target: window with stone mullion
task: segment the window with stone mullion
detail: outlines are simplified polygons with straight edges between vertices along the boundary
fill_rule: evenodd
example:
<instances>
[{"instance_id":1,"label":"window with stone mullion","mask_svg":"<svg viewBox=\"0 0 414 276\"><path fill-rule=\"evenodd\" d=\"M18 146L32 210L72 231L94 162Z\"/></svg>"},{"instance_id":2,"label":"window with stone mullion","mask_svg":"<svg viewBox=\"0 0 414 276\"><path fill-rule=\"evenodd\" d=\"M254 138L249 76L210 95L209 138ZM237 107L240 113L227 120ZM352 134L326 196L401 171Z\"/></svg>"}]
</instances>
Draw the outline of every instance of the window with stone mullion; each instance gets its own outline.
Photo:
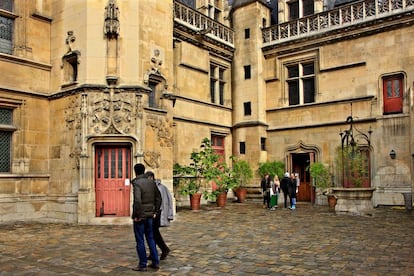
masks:
<instances>
[{"instance_id":1,"label":"window with stone mullion","mask_svg":"<svg viewBox=\"0 0 414 276\"><path fill-rule=\"evenodd\" d=\"M215 103L216 99L216 87L217 79L215 75L215 70L216 72L217 67L213 65L210 65L210 99L211 103Z\"/></svg>"},{"instance_id":2,"label":"window with stone mullion","mask_svg":"<svg viewBox=\"0 0 414 276\"><path fill-rule=\"evenodd\" d=\"M287 80L288 96L289 106L302 104L311 103L315 101L315 79L314 62L307 62L292 64L287 66Z\"/></svg>"},{"instance_id":3,"label":"window with stone mullion","mask_svg":"<svg viewBox=\"0 0 414 276\"><path fill-rule=\"evenodd\" d=\"M5 108L0 108L0 173L10 172L11 156L11 148L12 134L13 132L9 129L14 126L12 126L12 110Z\"/></svg>"},{"instance_id":4,"label":"window with stone mullion","mask_svg":"<svg viewBox=\"0 0 414 276\"><path fill-rule=\"evenodd\" d=\"M11 0L1 0L0 2L0 53L11 54L12 54L13 50L13 42L12 44L13 39L14 19L11 14L9 17L9 13L13 13L13 1Z\"/></svg>"},{"instance_id":5,"label":"window with stone mullion","mask_svg":"<svg viewBox=\"0 0 414 276\"><path fill-rule=\"evenodd\" d=\"M5 10L11 12L13 11L13 2L15 1L11 0L1 0L0 3L0 9Z\"/></svg>"},{"instance_id":6,"label":"window with stone mullion","mask_svg":"<svg viewBox=\"0 0 414 276\"><path fill-rule=\"evenodd\" d=\"M0 53L11 54L12 54L13 45L12 42L12 37L14 25L14 20L0 15Z\"/></svg>"},{"instance_id":7,"label":"window with stone mullion","mask_svg":"<svg viewBox=\"0 0 414 276\"><path fill-rule=\"evenodd\" d=\"M224 99L225 81L224 76L225 70L223 68L219 68L219 103L220 105L224 105Z\"/></svg>"}]
</instances>

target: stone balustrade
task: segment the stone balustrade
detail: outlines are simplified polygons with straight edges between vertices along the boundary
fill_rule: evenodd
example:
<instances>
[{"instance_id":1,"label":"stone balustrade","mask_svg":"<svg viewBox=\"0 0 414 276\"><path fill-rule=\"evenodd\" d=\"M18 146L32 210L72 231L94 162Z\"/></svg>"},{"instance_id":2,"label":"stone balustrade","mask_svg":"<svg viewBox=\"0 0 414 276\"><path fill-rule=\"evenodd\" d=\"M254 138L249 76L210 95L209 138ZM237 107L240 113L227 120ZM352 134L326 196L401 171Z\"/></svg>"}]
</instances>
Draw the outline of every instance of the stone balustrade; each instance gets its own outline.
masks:
<instances>
[{"instance_id":1,"label":"stone balustrade","mask_svg":"<svg viewBox=\"0 0 414 276\"><path fill-rule=\"evenodd\" d=\"M331 31L336 29L352 27L351 26L397 14L401 14L407 12L414 12L414 0L365 0L351 3L326 11L294 20L271 26L262 30L263 40L264 46L269 46L295 39L304 38L313 35Z\"/></svg>"},{"instance_id":2,"label":"stone balustrade","mask_svg":"<svg viewBox=\"0 0 414 276\"><path fill-rule=\"evenodd\" d=\"M203 14L179 2L174 2L174 21L186 26L191 29L200 34L207 35L214 39L229 45L233 47L234 39L234 33L232 29Z\"/></svg>"}]
</instances>

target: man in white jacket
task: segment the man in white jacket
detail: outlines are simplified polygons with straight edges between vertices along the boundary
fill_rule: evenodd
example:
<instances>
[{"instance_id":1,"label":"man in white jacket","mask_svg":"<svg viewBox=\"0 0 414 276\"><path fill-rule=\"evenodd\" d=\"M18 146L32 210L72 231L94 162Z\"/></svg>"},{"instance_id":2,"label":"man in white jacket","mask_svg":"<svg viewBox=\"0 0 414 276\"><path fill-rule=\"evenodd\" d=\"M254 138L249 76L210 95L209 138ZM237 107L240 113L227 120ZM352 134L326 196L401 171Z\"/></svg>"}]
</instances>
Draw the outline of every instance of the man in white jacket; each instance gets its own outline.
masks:
<instances>
[{"instance_id":1,"label":"man in white jacket","mask_svg":"<svg viewBox=\"0 0 414 276\"><path fill-rule=\"evenodd\" d=\"M174 219L173 204L171 195L167 187L161 183L160 179L155 179L154 173L150 171L147 171L146 174L147 177L154 180L160 192L162 200L160 212L154 220L153 227L154 239L156 244L161 250L161 255L160 260L164 260L170 252L169 248L165 242L160 232L160 227L166 227L170 225L170 221Z\"/></svg>"}]
</instances>

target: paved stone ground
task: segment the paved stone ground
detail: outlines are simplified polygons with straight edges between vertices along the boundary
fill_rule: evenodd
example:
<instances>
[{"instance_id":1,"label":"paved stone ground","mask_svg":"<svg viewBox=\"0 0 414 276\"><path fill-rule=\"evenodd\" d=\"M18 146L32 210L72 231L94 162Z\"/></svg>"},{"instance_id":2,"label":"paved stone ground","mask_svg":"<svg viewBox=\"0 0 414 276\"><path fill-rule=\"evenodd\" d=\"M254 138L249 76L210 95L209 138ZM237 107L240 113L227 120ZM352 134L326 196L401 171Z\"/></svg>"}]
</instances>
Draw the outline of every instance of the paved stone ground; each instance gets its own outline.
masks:
<instances>
[{"instance_id":1,"label":"paved stone ground","mask_svg":"<svg viewBox=\"0 0 414 276\"><path fill-rule=\"evenodd\" d=\"M177 218L170 227L160 229L172 251L166 260L161 261L161 269L157 272L135 272L130 269L137 265L137 261L132 226L94 226L59 224L19 223L0 225L0 275L153 275L337 275L414 275L414 214L409 214L402 208L381 207L375 210L374 215L370 217L343 215L337 215L325 206L299 205L297 210L278 209L274 211L263 209L259 203L236 203L228 202L226 208L218 208L213 205L203 206L201 211L192 211L186 208L178 209Z\"/></svg>"}]
</instances>

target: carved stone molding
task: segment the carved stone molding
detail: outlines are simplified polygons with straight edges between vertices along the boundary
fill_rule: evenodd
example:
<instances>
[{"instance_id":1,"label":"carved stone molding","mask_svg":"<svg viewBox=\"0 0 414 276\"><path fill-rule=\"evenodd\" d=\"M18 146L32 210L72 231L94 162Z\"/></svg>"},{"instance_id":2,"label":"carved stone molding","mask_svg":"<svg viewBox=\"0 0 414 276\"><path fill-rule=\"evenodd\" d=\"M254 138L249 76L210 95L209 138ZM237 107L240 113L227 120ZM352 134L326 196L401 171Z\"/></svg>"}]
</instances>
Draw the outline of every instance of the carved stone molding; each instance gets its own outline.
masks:
<instances>
[{"instance_id":1,"label":"carved stone molding","mask_svg":"<svg viewBox=\"0 0 414 276\"><path fill-rule=\"evenodd\" d=\"M81 103L80 96L73 96L70 100L68 107L65 111L65 120L67 129L69 132L68 137L72 136L74 139L69 157L73 159L74 164L74 168L79 169L80 165L80 157L82 154L82 144L83 146L82 137L82 107Z\"/></svg>"},{"instance_id":2,"label":"carved stone molding","mask_svg":"<svg viewBox=\"0 0 414 276\"><path fill-rule=\"evenodd\" d=\"M159 152L145 152L144 155L144 160L147 165L152 168L159 168L160 158L161 156Z\"/></svg>"},{"instance_id":3,"label":"carved stone molding","mask_svg":"<svg viewBox=\"0 0 414 276\"><path fill-rule=\"evenodd\" d=\"M76 40L76 38L74 35L73 31L68 31L67 34L66 43L68 46L68 51L63 55L62 60L62 64L61 68L63 69L63 80L64 86L69 85L73 83L76 83L78 75L78 64L80 64L80 51L76 50L73 49L73 45Z\"/></svg>"},{"instance_id":4,"label":"carved stone molding","mask_svg":"<svg viewBox=\"0 0 414 276\"><path fill-rule=\"evenodd\" d=\"M150 60L151 68L146 71L144 77L144 84L149 85L150 80L151 81L157 83L164 83L164 89L168 88L167 82L164 76L161 71L161 68L163 64L163 60L160 49L156 48L153 51L152 55Z\"/></svg>"},{"instance_id":5,"label":"carved stone molding","mask_svg":"<svg viewBox=\"0 0 414 276\"><path fill-rule=\"evenodd\" d=\"M160 146L165 147L170 147L172 146L173 138L173 133L172 129L173 127L173 123L167 118L162 118L155 116L149 116L147 119L146 125L150 126L156 131L158 140L160 144Z\"/></svg>"},{"instance_id":6,"label":"carved stone molding","mask_svg":"<svg viewBox=\"0 0 414 276\"><path fill-rule=\"evenodd\" d=\"M69 106L68 107L65 111L65 118L66 126L68 130L80 129L81 121L79 114L77 114L77 110L81 109L80 108L79 99L78 97L72 97L70 100Z\"/></svg>"},{"instance_id":7,"label":"carved stone molding","mask_svg":"<svg viewBox=\"0 0 414 276\"><path fill-rule=\"evenodd\" d=\"M92 134L129 134L133 132L134 123L133 119L135 114L134 109L135 94L131 93L122 93L116 92L95 94L91 95L90 115L89 115L91 130Z\"/></svg>"},{"instance_id":8,"label":"carved stone molding","mask_svg":"<svg viewBox=\"0 0 414 276\"><path fill-rule=\"evenodd\" d=\"M118 20L119 13L119 9L117 5L115 0L109 0L107 5L105 8L105 10L104 33L107 38L117 38L119 34L120 27L119 18Z\"/></svg>"}]
</instances>

